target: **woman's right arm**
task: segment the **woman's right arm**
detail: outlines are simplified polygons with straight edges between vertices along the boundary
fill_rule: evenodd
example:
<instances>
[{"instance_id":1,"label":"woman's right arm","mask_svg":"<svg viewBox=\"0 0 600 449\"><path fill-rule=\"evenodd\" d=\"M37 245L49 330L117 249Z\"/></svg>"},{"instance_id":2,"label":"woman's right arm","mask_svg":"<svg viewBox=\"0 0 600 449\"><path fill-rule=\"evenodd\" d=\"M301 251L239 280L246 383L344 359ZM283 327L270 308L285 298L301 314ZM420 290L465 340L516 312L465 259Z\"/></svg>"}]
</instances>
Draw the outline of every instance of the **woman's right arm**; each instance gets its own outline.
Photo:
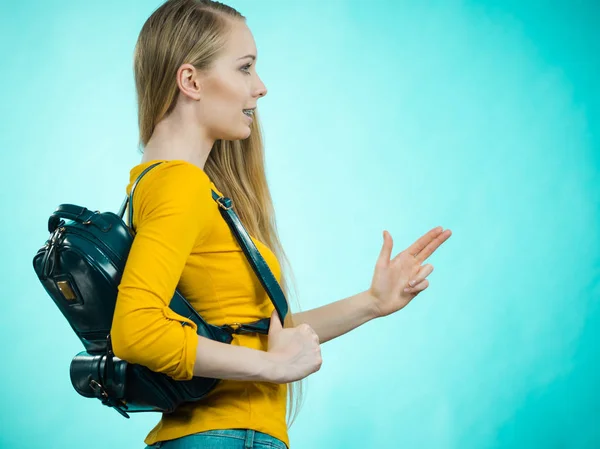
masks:
<instances>
[{"instance_id":1,"label":"woman's right arm","mask_svg":"<svg viewBox=\"0 0 600 449\"><path fill-rule=\"evenodd\" d=\"M193 373L196 376L223 379L276 382L278 377L275 363L267 352L223 343L199 336Z\"/></svg>"},{"instance_id":2,"label":"woman's right arm","mask_svg":"<svg viewBox=\"0 0 600 449\"><path fill-rule=\"evenodd\" d=\"M200 244L208 238L213 220L220 216L210 195L210 180L204 172L191 164L177 161L170 161L154 168L143 177L136 188L133 200L133 224L136 231L118 288L118 293L110 332L114 354L118 357L131 363L145 366L153 371L166 374L176 380L187 380L192 379L198 341L197 326L193 321L174 312L169 305L179 282L187 260L195 245Z\"/></svg>"}]
</instances>

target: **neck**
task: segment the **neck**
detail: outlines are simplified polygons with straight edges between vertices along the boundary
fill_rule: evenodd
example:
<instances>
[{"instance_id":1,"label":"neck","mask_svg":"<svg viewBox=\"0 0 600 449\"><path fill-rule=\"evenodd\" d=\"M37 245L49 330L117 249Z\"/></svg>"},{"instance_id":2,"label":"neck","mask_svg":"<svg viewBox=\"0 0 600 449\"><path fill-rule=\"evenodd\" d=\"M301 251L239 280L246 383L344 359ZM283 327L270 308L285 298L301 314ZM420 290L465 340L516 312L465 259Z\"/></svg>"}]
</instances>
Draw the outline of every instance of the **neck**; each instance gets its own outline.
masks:
<instances>
[{"instance_id":1,"label":"neck","mask_svg":"<svg viewBox=\"0 0 600 449\"><path fill-rule=\"evenodd\" d=\"M175 110L167 117L158 123L150 139L144 148L142 163L148 162L152 160L185 160L195 165L204 171L204 166L211 150L214 144L215 140L207 136L204 130L195 123L194 114L182 114L176 107Z\"/></svg>"}]
</instances>

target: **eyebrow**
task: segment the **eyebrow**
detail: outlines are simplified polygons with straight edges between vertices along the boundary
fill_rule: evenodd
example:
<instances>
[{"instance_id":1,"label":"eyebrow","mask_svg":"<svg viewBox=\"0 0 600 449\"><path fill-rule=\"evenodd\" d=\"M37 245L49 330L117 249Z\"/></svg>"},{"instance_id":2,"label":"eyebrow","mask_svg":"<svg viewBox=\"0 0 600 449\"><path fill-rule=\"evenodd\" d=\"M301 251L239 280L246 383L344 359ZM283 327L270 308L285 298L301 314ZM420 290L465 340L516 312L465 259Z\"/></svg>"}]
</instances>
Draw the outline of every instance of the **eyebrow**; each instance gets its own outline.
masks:
<instances>
[{"instance_id":1,"label":"eyebrow","mask_svg":"<svg viewBox=\"0 0 600 449\"><path fill-rule=\"evenodd\" d=\"M256 56L252 54L251 54L244 56L237 59L239 60L247 58L252 58L250 59L256 60Z\"/></svg>"}]
</instances>

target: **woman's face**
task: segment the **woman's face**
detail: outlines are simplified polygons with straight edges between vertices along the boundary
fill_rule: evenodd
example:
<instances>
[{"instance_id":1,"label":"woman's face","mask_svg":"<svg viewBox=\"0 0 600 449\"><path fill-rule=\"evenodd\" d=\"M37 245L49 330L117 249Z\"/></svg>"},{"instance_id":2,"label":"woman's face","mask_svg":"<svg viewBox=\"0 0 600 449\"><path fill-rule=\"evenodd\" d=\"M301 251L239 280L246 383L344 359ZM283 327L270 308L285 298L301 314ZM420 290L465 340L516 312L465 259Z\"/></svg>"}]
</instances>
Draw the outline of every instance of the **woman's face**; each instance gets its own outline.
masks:
<instances>
[{"instance_id":1,"label":"woman's face","mask_svg":"<svg viewBox=\"0 0 600 449\"><path fill-rule=\"evenodd\" d=\"M250 136L251 124L253 119L244 114L243 110L257 107L257 99L267 94L267 89L256 72L255 68L257 52L255 43L252 35L244 20L231 20L231 33L225 49L218 58L209 72L201 74L199 79L200 85L200 99L197 103L197 115L198 119L207 132L208 136L214 139L233 140L245 139Z\"/></svg>"}]
</instances>

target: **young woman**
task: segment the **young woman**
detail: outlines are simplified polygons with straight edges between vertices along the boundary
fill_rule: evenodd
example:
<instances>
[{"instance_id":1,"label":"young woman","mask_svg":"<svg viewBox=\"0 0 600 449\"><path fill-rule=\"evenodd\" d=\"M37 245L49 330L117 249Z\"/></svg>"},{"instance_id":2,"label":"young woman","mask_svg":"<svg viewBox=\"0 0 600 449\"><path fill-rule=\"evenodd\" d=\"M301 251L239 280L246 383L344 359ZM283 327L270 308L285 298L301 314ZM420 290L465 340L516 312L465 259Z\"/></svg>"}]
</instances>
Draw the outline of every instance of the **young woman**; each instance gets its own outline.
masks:
<instances>
[{"instance_id":1,"label":"young woman","mask_svg":"<svg viewBox=\"0 0 600 449\"><path fill-rule=\"evenodd\" d=\"M235 210L285 293L286 284L279 261L286 259L278 237L271 198L265 177L263 147L256 107L267 91L256 71L257 49L243 15L226 5L209 0L168 0L149 17L142 29L135 48L134 67L138 103L140 144L143 148L142 162L131 169L127 194L142 171L158 161L163 162L147 173L137 186L133 200L135 236L119 288L111 335L115 356L142 365L180 381L199 376L223 379L219 385L202 401L184 404L171 414L165 414L144 441L149 447L169 449L213 448L289 448L286 414L294 399L300 401L287 386L319 370L322 363L319 344L343 334L376 317L387 315L401 309L429 284L426 277L434 267L420 264L451 234L436 227L391 261L392 237L384 231L384 243L369 290L317 309L288 316L283 324L211 196L211 189L232 199ZM176 287L210 324L248 323L271 316L269 334L235 334L232 344L223 344L197 336L194 322L173 312L168 306Z\"/></svg>"}]
</instances>

